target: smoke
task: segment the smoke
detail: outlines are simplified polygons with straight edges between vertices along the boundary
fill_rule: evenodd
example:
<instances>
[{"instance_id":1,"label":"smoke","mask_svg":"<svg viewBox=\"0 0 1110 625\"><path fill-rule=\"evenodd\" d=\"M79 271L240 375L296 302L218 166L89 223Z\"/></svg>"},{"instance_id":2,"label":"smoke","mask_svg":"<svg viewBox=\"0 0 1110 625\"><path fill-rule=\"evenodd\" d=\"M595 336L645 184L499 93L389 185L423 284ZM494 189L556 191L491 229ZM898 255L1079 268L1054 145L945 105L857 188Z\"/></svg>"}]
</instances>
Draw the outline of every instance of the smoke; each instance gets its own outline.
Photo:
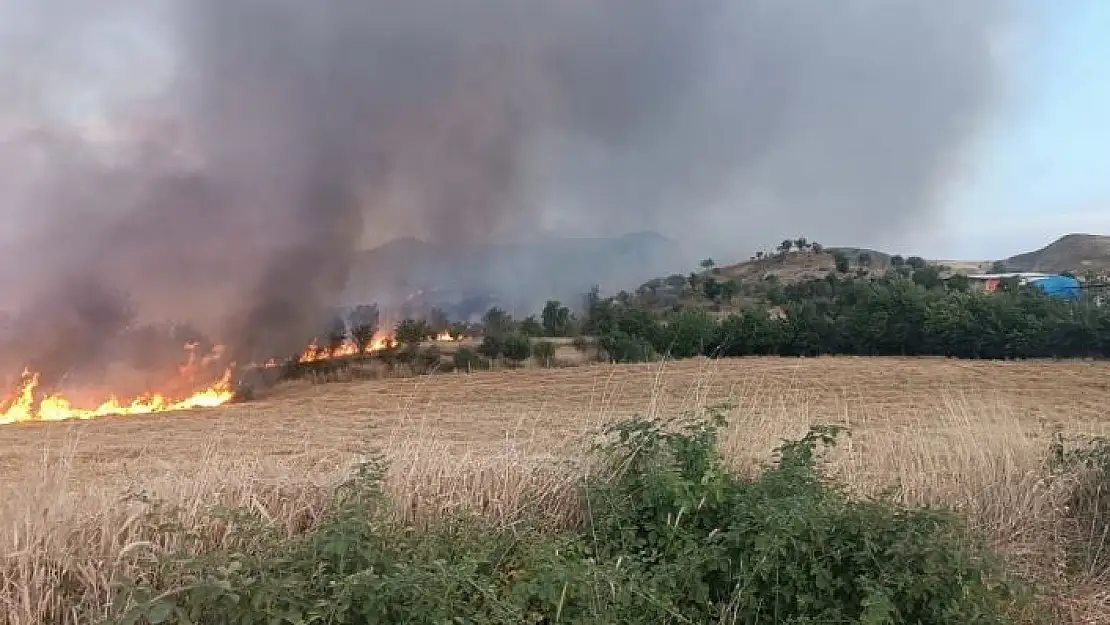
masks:
<instances>
[{"instance_id":1,"label":"smoke","mask_svg":"<svg viewBox=\"0 0 1110 625\"><path fill-rule=\"evenodd\" d=\"M186 319L217 335L241 362L298 350L346 285L354 252L362 245L410 234L450 247L482 244L537 233L606 234L653 229L716 254L727 249L736 257L789 233L827 240L888 233L928 219L995 104L1003 68L991 45L1012 22L1012 3L951 0L846 0L834 3L803 0L469 0L316 0L111 0L91 8L78 0L9 0L0 9L0 206L10 224L0 237L18 261L1 270L7 308L39 311L38 319L79 307L85 291L64 285L94 285L89 293L126 292L143 318ZM99 341L82 341L86 354L54 365L63 371L102 350ZM117 331L91 315L81 327L88 333Z\"/></svg>"}]
</instances>

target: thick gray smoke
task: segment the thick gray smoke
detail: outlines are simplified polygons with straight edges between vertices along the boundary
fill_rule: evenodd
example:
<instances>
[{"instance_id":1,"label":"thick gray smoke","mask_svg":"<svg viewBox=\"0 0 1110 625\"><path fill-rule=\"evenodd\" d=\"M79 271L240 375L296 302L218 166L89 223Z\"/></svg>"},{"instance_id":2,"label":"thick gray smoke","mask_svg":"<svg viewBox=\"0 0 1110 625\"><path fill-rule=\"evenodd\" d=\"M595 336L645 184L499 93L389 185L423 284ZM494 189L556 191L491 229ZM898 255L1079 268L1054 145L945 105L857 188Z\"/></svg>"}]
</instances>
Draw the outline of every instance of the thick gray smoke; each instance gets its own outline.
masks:
<instances>
[{"instance_id":1,"label":"thick gray smoke","mask_svg":"<svg viewBox=\"0 0 1110 625\"><path fill-rule=\"evenodd\" d=\"M3 270L5 303L49 327L51 314L76 307L82 292L61 285L94 284L129 294L142 317L188 319L218 335L241 361L300 348L346 285L353 253L360 245L411 234L445 245L478 245L530 233L607 234L651 229L709 251L729 249L737 257L790 233L832 242L899 229L928 214L990 112L1002 69L991 44L1010 21L1006 2L891 0L533 0L175 0L89 3L78 0L6 0L0 9L0 203L9 224L2 236L14 259ZM73 333L114 331L89 314Z\"/></svg>"}]
</instances>

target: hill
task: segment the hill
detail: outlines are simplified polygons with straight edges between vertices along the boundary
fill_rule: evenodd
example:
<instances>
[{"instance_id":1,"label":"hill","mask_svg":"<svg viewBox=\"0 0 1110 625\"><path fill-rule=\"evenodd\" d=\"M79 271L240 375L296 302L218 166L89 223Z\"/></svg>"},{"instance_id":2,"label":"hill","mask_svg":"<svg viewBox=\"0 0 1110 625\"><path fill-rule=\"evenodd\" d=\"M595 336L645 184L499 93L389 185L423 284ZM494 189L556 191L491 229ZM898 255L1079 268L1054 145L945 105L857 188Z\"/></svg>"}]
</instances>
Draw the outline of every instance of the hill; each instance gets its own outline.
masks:
<instances>
[{"instance_id":1,"label":"hill","mask_svg":"<svg viewBox=\"0 0 1110 625\"><path fill-rule=\"evenodd\" d=\"M718 279L743 281L756 280L764 280L772 276L781 282L788 283L821 278L836 269L836 254L843 254L848 260L853 271L865 267L873 271L884 271L891 267L891 256L886 253L866 248L844 247L822 248L819 252L807 249L754 257L748 261L715 269L713 273Z\"/></svg>"},{"instance_id":2,"label":"hill","mask_svg":"<svg viewBox=\"0 0 1110 625\"><path fill-rule=\"evenodd\" d=\"M1110 236L1083 234L1069 234L1038 250L1013 256L1003 261L1007 268L1013 271L1046 272L1057 272L1070 271L1078 274L1092 271L1100 273L1110 272Z\"/></svg>"},{"instance_id":3,"label":"hill","mask_svg":"<svg viewBox=\"0 0 1110 625\"><path fill-rule=\"evenodd\" d=\"M638 232L610 238L546 238L518 243L462 246L435 244L412 238L397 239L374 249L359 252L354 260L345 297L346 303L373 301L396 304L417 296L434 305L474 301L476 311L459 311L465 317L471 312L483 313L491 302L510 308L538 310L548 298L559 298L569 302L585 293L596 283L606 290L630 288L650 278L690 264L689 259L683 259L674 241L654 232Z\"/></svg>"}]
</instances>

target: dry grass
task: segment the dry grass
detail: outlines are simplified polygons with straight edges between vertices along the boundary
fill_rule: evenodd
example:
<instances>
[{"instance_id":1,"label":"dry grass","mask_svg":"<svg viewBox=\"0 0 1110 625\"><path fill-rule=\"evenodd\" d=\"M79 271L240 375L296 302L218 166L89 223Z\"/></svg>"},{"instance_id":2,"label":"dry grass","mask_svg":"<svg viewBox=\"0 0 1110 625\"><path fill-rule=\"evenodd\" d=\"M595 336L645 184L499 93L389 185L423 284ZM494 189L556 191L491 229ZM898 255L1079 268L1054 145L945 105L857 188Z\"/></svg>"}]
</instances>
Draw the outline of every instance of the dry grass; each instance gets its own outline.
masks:
<instances>
[{"instance_id":1,"label":"dry grass","mask_svg":"<svg viewBox=\"0 0 1110 625\"><path fill-rule=\"evenodd\" d=\"M799 435L815 422L848 426L854 433L829 457L829 468L860 494L876 494L891 487L908 503L942 503L962 510L1022 567L1049 583L1062 580L1065 481L1046 479L1045 456L1053 431L1107 434L1106 406L1110 405L1110 365L1093 363L984 363L929 359L824 358L811 360L774 359L694 360L665 365L603 366L429 377L319 386L290 384L259 402L202 412L64 424L29 424L0 428L0 516L4 533L0 537L0 623L72 622L62 591L74 587L92 604L103 605L120 574L143 566L151 551L172 547L143 514L147 507L123 496L139 489L180 507L184 524L196 524L213 505L251 506L292 533L308 528L329 503L330 489L359 455L377 448L391 460L390 489L398 498L398 512L415 522L451 508L476 508L495 521L509 522L538 505L554 524L576 516L573 465L556 461L578 456L586 437L604 422L632 414L667 415L727 403L730 426L723 445L739 469L755 471L781 438ZM1058 590L1062 621L1091 622L1110 610L1106 581L1093 576ZM230 540L225 527L198 528L208 545Z\"/></svg>"}]
</instances>

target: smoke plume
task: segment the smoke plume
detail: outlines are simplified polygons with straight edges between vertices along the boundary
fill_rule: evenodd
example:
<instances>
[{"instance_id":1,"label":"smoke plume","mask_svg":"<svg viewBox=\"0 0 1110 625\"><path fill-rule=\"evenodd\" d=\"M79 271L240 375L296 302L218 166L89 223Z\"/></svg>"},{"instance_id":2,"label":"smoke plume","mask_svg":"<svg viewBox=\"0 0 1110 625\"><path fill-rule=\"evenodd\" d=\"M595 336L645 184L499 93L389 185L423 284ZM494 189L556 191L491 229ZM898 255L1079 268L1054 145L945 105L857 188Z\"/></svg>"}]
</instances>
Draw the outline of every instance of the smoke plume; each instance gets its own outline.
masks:
<instances>
[{"instance_id":1,"label":"smoke plume","mask_svg":"<svg viewBox=\"0 0 1110 625\"><path fill-rule=\"evenodd\" d=\"M991 44L1012 19L1006 2L949 0L774 0L410 0L190 0L129 1L9 0L0 9L0 203L8 224L0 237L14 260L1 270L5 306L49 327L52 314L67 318L68 333L115 333L116 315L77 315L86 297L125 292L142 318L188 320L216 335L241 362L298 350L346 285L353 253L362 245L408 234L448 246L476 245L535 233L606 234L653 229L708 250L731 249L739 257L787 232L828 240L896 230L929 214L993 107L1003 68ZM81 340L73 350L48 350L58 372L87 361L104 348L100 340Z\"/></svg>"}]
</instances>

